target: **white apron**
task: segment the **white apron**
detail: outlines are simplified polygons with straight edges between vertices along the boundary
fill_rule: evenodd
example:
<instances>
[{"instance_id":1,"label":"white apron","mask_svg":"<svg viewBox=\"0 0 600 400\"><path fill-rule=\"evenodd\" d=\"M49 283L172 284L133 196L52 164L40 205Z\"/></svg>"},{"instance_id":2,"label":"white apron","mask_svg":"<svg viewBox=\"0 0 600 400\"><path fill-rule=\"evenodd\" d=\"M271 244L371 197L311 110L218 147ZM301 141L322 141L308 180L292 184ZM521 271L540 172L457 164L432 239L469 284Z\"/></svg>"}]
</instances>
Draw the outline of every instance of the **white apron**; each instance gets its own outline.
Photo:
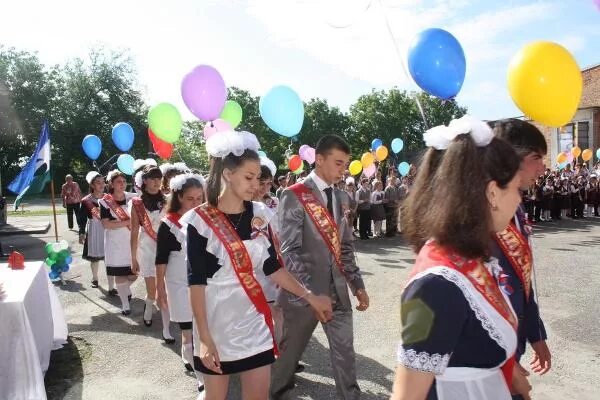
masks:
<instances>
[{"instance_id":1,"label":"white apron","mask_svg":"<svg viewBox=\"0 0 600 400\"><path fill-rule=\"evenodd\" d=\"M185 237L177 226L167 218L163 218L163 222L168 225L172 233L182 246L182 250L170 252L166 270L165 278L167 295L170 313L170 320L174 322L191 322L193 317L189 292L186 255L185 246Z\"/></svg>"},{"instance_id":2,"label":"white apron","mask_svg":"<svg viewBox=\"0 0 600 400\"><path fill-rule=\"evenodd\" d=\"M130 268L131 262L130 229L126 227L122 227L117 229L105 229L104 234L105 264L108 267L123 267ZM110 210L111 215L118 220L118 218L106 203L101 199L99 201L102 206ZM125 193L126 197L128 201L137 195L130 193ZM121 208L129 214L127 205L122 205Z\"/></svg>"},{"instance_id":3,"label":"white apron","mask_svg":"<svg viewBox=\"0 0 600 400\"><path fill-rule=\"evenodd\" d=\"M147 234L140 221L138 221L140 225L139 229L138 244L136 253L137 259L140 269L140 275L145 278L148 277L156 277L156 271L155 261L156 253L156 241L151 236ZM157 232L161 222L161 220L165 213L164 214L165 207L161 210L157 210L150 212L146 209L145 211L149 218L153 229L155 233ZM133 208L131 201L129 205L131 212L135 212Z\"/></svg>"}]
</instances>

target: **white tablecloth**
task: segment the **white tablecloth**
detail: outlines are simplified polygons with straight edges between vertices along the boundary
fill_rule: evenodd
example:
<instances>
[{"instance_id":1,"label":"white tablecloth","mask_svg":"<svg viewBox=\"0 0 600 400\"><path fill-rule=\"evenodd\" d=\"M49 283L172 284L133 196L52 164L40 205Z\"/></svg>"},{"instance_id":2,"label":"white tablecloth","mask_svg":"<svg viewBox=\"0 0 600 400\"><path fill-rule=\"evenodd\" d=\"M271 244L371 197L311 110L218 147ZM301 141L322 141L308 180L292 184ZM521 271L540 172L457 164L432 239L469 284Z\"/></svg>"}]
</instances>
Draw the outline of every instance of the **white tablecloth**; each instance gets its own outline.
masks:
<instances>
[{"instance_id":1,"label":"white tablecloth","mask_svg":"<svg viewBox=\"0 0 600 400\"><path fill-rule=\"evenodd\" d=\"M26 262L24 270L10 270L5 263L0 264L0 279L6 296L0 300L0 399L21 400L46 400L44 381L44 374L48 367L51 351L59 348L66 343L68 332L64 314L54 287L48 278L48 272L43 262Z\"/></svg>"}]
</instances>

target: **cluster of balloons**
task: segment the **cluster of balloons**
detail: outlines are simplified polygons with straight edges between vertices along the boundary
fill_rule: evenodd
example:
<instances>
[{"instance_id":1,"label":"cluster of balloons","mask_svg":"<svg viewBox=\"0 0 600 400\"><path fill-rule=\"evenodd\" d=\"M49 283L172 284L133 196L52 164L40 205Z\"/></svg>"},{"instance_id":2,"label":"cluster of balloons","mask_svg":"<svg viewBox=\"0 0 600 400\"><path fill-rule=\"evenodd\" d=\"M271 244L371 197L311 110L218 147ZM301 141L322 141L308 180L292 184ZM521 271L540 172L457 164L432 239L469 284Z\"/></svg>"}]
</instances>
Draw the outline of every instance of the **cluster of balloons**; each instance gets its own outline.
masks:
<instances>
[{"instance_id":1,"label":"cluster of balloons","mask_svg":"<svg viewBox=\"0 0 600 400\"><path fill-rule=\"evenodd\" d=\"M559 164L559 168L564 168L567 164L571 163L575 160L581 155L583 161L588 161L592 159L593 155L593 151L590 149L586 149L582 151L577 145L569 151L562 152L557 155L556 160L557 164ZM600 147L596 152L596 157L600 159Z\"/></svg>"},{"instance_id":2,"label":"cluster of balloons","mask_svg":"<svg viewBox=\"0 0 600 400\"><path fill-rule=\"evenodd\" d=\"M46 244L45 248L46 256L45 263L49 269L49 277L51 281L59 280L63 272L67 272L70 268L69 265L72 261L72 257L69 250L69 243L65 240L61 240L60 242L50 243Z\"/></svg>"},{"instance_id":3,"label":"cluster of balloons","mask_svg":"<svg viewBox=\"0 0 600 400\"><path fill-rule=\"evenodd\" d=\"M125 122L118 122L112 129L112 138L113 142L118 149L123 152L130 150L134 142L134 132L132 126ZM86 135L82 142L82 147L86 156L92 160L96 160L100 156L102 149L102 143L99 137L95 135Z\"/></svg>"},{"instance_id":4,"label":"cluster of balloons","mask_svg":"<svg viewBox=\"0 0 600 400\"><path fill-rule=\"evenodd\" d=\"M378 161L380 162L385 160L389 154L388 148L384 145L382 140L376 137L371 144L371 151L366 152L362 155L360 160L353 160L349 165L349 171L351 175L357 175L363 172L368 178L374 175L376 171L376 167L375 162ZM396 155L403 149L404 143L402 139L398 138L394 138L391 143L392 150Z\"/></svg>"}]
</instances>

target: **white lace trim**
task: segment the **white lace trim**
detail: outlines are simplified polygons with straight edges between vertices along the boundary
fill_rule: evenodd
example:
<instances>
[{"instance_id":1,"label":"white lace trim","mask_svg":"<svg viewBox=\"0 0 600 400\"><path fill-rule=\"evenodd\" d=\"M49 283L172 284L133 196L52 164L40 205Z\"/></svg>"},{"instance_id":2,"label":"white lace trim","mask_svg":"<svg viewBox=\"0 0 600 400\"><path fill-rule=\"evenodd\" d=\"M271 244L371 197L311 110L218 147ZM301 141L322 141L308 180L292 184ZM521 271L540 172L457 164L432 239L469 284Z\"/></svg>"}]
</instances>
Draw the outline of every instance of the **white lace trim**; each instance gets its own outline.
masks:
<instances>
[{"instance_id":1,"label":"white lace trim","mask_svg":"<svg viewBox=\"0 0 600 400\"><path fill-rule=\"evenodd\" d=\"M432 373L436 375L442 375L444 372L449 362L451 354L437 354L439 353L430 354L424 351L418 353L412 349L404 349L400 344L398 351L397 359L398 363L408 368L424 372Z\"/></svg>"}]
</instances>

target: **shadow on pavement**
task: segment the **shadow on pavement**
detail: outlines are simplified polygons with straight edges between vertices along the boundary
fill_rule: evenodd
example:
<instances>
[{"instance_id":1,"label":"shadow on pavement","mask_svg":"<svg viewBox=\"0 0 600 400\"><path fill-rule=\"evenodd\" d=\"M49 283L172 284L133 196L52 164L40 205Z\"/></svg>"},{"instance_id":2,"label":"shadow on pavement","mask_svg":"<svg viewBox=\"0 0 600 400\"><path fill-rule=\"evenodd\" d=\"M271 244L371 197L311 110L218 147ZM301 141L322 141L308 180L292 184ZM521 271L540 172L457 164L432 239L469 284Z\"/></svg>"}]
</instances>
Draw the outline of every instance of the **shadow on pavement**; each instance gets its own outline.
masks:
<instances>
[{"instance_id":1,"label":"shadow on pavement","mask_svg":"<svg viewBox=\"0 0 600 400\"><path fill-rule=\"evenodd\" d=\"M82 399L83 371L83 361L91 355L91 345L79 337L70 336L67 343L62 348L51 353L49 368L45 376L45 384L48 400L77 400Z\"/></svg>"}]
</instances>

